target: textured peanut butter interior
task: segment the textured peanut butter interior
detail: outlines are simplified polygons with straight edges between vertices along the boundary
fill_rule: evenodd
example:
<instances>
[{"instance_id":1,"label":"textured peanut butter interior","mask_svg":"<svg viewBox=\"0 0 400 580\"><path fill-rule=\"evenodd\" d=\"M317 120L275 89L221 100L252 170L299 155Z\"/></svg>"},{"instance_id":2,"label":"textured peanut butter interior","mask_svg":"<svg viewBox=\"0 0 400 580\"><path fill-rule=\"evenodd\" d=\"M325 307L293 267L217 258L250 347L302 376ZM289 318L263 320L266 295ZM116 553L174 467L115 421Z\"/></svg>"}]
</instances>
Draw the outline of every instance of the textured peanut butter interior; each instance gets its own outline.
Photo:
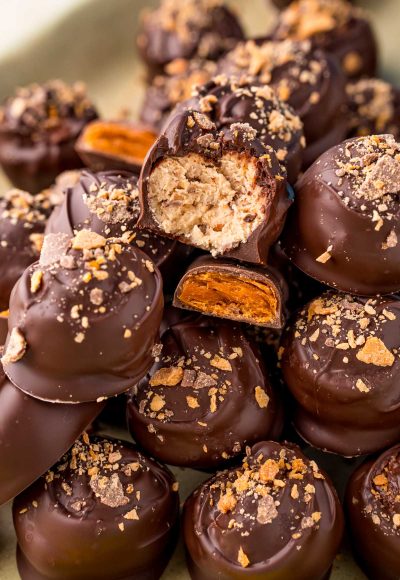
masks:
<instances>
[{"instance_id":1,"label":"textured peanut butter interior","mask_svg":"<svg viewBox=\"0 0 400 580\"><path fill-rule=\"evenodd\" d=\"M235 319L256 321L260 324L265 324L274 320L277 314L278 302L275 292L271 285L258 282L249 278L238 277L225 273L200 272L187 277L178 296L183 305L199 310L207 314Z\"/></svg>"},{"instance_id":2,"label":"textured peanut butter interior","mask_svg":"<svg viewBox=\"0 0 400 580\"><path fill-rule=\"evenodd\" d=\"M100 123L94 123L87 128L84 134L84 144L91 149L108 154L128 158L136 162L142 162L148 151L156 139L156 135L150 131L139 129L129 128L125 126L109 123L98 122Z\"/></svg>"},{"instance_id":3,"label":"textured peanut butter interior","mask_svg":"<svg viewBox=\"0 0 400 580\"><path fill-rule=\"evenodd\" d=\"M155 220L165 233L185 238L189 243L211 252L214 256L225 252L246 241L264 219L267 201L262 189L257 183L257 161L244 154L230 153L223 156L218 164L195 153L183 157L167 157L158 164L150 175L148 189L149 206Z\"/></svg>"}]
</instances>

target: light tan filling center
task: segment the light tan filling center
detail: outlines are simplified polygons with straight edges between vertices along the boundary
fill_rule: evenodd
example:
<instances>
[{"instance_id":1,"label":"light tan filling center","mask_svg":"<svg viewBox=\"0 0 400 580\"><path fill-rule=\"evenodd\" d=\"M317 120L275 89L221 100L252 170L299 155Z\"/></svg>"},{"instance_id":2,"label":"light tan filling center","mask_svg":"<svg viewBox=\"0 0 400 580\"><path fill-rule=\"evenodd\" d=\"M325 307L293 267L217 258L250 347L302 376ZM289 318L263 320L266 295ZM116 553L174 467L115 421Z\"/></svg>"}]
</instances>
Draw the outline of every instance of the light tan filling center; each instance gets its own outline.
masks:
<instances>
[{"instance_id":1,"label":"light tan filling center","mask_svg":"<svg viewBox=\"0 0 400 580\"><path fill-rule=\"evenodd\" d=\"M166 233L185 238L188 243L209 251L214 255L223 253L246 241L263 220L266 212L267 199L260 186L256 185L257 171L257 162L246 154L230 153L222 156L219 164L192 153L184 157L169 157L162 160L153 171L149 179L148 198L151 211L155 220Z\"/></svg>"},{"instance_id":2,"label":"light tan filling center","mask_svg":"<svg viewBox=\"0 0 400 580\"><path fill-rule=\"evenodd\" d=\"M249 278L241 278L225 273L212 274L209 271L188 276L184 282L180 293L178 297L182 304L212 315L243 320L251 320L260 324L267 324L276 318L278 303L274 289L271 285L258 282Z\"/></svg>"}]
</instances>

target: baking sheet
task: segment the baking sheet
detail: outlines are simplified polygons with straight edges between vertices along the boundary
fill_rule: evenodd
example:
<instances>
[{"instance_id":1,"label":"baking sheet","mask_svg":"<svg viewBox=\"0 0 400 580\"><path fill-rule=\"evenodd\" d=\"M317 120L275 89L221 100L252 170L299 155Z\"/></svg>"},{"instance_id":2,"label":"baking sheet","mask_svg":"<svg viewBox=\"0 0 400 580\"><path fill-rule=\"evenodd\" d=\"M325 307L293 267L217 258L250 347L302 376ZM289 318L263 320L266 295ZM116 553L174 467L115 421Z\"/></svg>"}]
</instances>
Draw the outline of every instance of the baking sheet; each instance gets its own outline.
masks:
<instances>
[{"instance_id":1,"label":"baking sheet","mask_svg":"<svg viewBox=\"0 0 400 580\"><path fill-rule=\"evenodd\" d=\"M135 53L135 38L139 11L145 6L152 6L156 1L132 0L91 0L37 40L0 63L0 100L11 93L16 85L58 77L70 81L81 79L87 82L89 91L104 116L115 118L129 110L132 116L136 114L143 96L142 69ZM400 4L397 0L382 0L378 2L366 2L371 13L382 45L381 58L385 78L400 81L400 72L396 71L398 55L397 41ZM15 540L11 520L11 505L0 507L0 580L19 580L15 563ZM266 33L273 21L274 10L266 8L266 0L234 0L230 3L237 9L247 29L255 35ZM354 469L355 463L326 454L313 452L314 456L321 466L329 472L341 492L348 474ZM346 543L334 562L332 580L361 580L365 577L354 562ZM188 469L172 468L179 480L182 501L207 476L203 473ZM163 580L187 580L189 576L185 567L182 547L180 544L163 577ZM5 191L7 184L0 171L0 191Z\"/></svg>"}]
</instances>

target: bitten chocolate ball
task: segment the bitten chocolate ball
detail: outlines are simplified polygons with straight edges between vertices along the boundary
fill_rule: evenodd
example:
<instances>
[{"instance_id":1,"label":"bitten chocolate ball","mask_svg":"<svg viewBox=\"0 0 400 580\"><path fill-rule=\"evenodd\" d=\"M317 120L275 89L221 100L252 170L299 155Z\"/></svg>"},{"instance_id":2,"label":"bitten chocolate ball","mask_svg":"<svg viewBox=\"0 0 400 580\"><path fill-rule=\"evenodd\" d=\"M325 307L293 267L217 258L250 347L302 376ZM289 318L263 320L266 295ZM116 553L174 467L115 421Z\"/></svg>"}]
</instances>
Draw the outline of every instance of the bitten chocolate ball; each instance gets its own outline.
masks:
<instances>
[{"instance_id":1,"label":"bitten chocolate ball","mask_svg":"<svg viewBox=\"0 0 400 580\"><path fill-rule=\"evenodd\" d=\"M20 493L54 464L71 446L80 435L104 408L105 403L87 403L70 406L44 402L27 395L14 386L5 376L1 368L0 373L0 506Z\"/></svg>"},{"instance_id":2,"label":"bitten chocolate ball","mask_svg":"<svg viewBox=\"0 0 400 580\"><path fill-rule=\"evenodd\" d=\"M353 544L353 549L358 562L369 579L396 580L400 575L400 445L398 445L385 452L377 458L368 461L362 465L355 471L350 479L346 492L346 505L351 536Z\"/></svg>"},{"instance_id":3,"label":"bitten chocolate ball","mask_svg":"<svg viewBox=\"0 0 400 580\"><path fill-rule=\"evenodd\" d=\"M175 291L173 303L178 307L199 312L206 315L278 329L283 328L285 317L285 304L288 292L287 285L278 271L268 267L248 267L230 260L216 260L210 257L204 256L194 261L181 279Z\"/></svg>"},{"instance_id":4,"label":"bitten chocolate ball","mask_svg":"<svg viewBox=\"0 0 400 580\"><path fill-rule=\"evenodd\" d=\"M144 456L131 444L110 439L88 438L86 434L56 466L14 500L13 514L18 543L17 564L22 580L157 580L162 574L176 543L179 512L179 500L176 483L171 473L153 460Z\"/></svg>"},{"instance_id":5,"label":"bitten chocolate ball","mask_svg":"<svg viewBox=\"0 0 400 580\"><path fill-rule=\"evenodd\" d=\"M257 110L257 102L268 118L268 108L271 103L267 98L271 90L265 87L254 87L243 93L243 101L239 94L232 96L231 104L238 107L234 117L230 112L227 117L217 117L214 122L211 116L194 110L183 111L175 115L150 152L143 167L139 184L142 211L139 221L140 226L210 252L214 256L222 255L254 263L265 263L271 246L281 233L287 210L292 201L292 191L288 188L278 160L272 147L259 139L257 130L246 122L235 122L245 107L250 116L251 102ZM279 124L276 135L277 140L282 129L282 138L292 139L293 122L299 122L298 118L290 113L290 121L276 110L271 115ZM216 103L211 95L204 103Z\"/></svg>"},{"instance_id":6,"label":"bitten chocolate ball","mask_svg":"<svg viewBox=\"0 0 400 580\"><path fill-rule=\"evenodd\" d=\"M274 39L283 40L289 38L295 40L304 40L309 39L315 47L321 48L334 55L339 61L345 74L349 78L358 78L362 76L375 76L377 65L378 48L372 28L363 10L353 6L345 0L298 0L293 2L280 14L277 27L273 34Z\"/></svg>"},{"instance_id":7,"label":"bitten chocolate ball","mask_svg":"<svg viewBox=\"0 0 400 580\"><path fill-rule=\"evenodd\" d=\"M86 94L86 89L82 83L76 83L70 87L58 79L41 85L33 84L17 90L14 96L9 98L0 110L0 164L14 186L36 194L52 184L60 173L66 170L82 167L82 163L74 148L76 140L86 124L97 117L96 110Z\"/></svg>"},{"instance_id":8,"label":"bitten chocolate ball","mask_svg":"<svg viewBox=\"0 0 400 580\"><path fill-rule=\"evenodd\" d=\"M307 167L323 152L342 141L346 136L347 122L345 104L346 104L345 77L335 58L320 50L312 47L310 41L299 42L288 39L281 41L249 41L240 43L219 62L219 69L222 73L239 78L244 75L254 76L259 82L270 85L276 92L280 100L290 105L303 122L306 141L306 148L303 154L303 164Z\"/></svg>"},{"instance_id":9,"label":"bitten chocolate ball","mask_svg":"<svg viewBox=\"0 0 400 580\"><path fill-rule=\"evenodd\" d=\"M38 398L54 402L75 403L99 400L124 392L144 376L152 362L151 351L157 336L163 308L161 275L146 254L117 238L106 238L87 230L80 230L72 240L67 234L49 234L45 238L40 260L26 270L15 286L10 303L9 332L2 361L7 375L24 392Z\"/></svg>"},{"instance_id":10,"label":"bitten chocolate ball","mask_svg":"<svg viewBox=\"0 0 400 580\"><path fill-rule=\"evenodd\" d=\"M399 202L400 180L400 146L390 134L350 139L328 151L317 160L300 179L296 188L295 202L288 218L282 240L283 248L293 263L307 274L326 284L343 291L363 295L369 295L393 293L400 290L400 247L398 243L400 208Z\"/></svg>"},{"instance_id":11,"label":"bitten chocolate ball","mask_svg":"<svg viewBox=\"0 0 400 580\"><path fill-rule=\"evenodd\" d=\"M348 125L348 137L380 134L392 134L398 140L400 136L400 89L380 79L370 78L348 83L346 89L347 93Z\"/></svg>"},{"instance_id":12,"label":"bitten chocolate ball","mask_svg":"<svg viewBox=\"0 0 400 580\"><path fill-rule=\"evenodd\" d=\"M206 115L216 126L221 132L228 132L233 123L241 123L246 124L256 131L256 136L264 145L271 146L274 150L278 159L286 171L289 183L294 183L298 176L302 162L305 143L303 132L303 124L292 108L282 100L278 98L275 91L260 80L244 75L240 79L220 74L208 83L195 89L193 98L183 102L175 110L180 111L185 109L199 112Z\"/></svg>"},{"instance_id":13,"label":"bitten chocolate ball","mask_svg":"<svg viewBox=\"0 0 400 580\"><path fill-rule=\"evenodd\" d=\"M295 427L301 436L315 447L346 456L354 456L376 452L400 440L400 359L400 301L396 297L363 299L332 292L328 292L310 303L300 312L284 333L280 352L283 377L297 403L294 420Z\"/></svg>"},{"instance_id":14,"label":"bitten chocolate ball","mask_svg":"<svg viewBox=\"0 0 400 580\"><path fill-rule=\"evenodd\" d=\"M253 580L286 580L291 577L300 580L321 580L328 576L335 556L339 548L343 532L343 518L341 506L335 491L327 476L294 445L290 444L283 446L273 442L263 442L255 445L244 459L242 467L219 473L196 489L186 502L184 510L183 530L190 576L194 580L245 578Z\"/></svg>"},{"instance_id":15,"label":"bitten chocolate ball","mask_svg":"<svg viewBox=\"0 0 400 580\"><path fill-rule=\"evenodd\" d=\"M152 81L145 94L141 110L140 117L142 122L160 132L165 125L171 113L177 104L190 98L193 90L196 86L205 84L210 81L217 71L217 64L213 61L196 58L191 60L178 59L168 64L163 74L156 76Z\"/></svg>"},{"instance_id":16,"label":"bitten chocolate ball","mask_svg":"<svg viewBox=\"0 0 400 580\"><path fill-rule=\"evenodd\" d=\"M227 8L223 0L181 0L178 5L174 0L162 0L160 5L156 10L144 12L137 41L139 51L142 58L152 72L160 71L169 63L177 59L191 59L197 57L204 59L215 59L225 52L233 47L238 40L243 39L243 31L238 20L231 10Z\"/></svg>"},{"instance_id":17,"label":"bitten chocolate ball","mask_svg":"<svg viewBox=\"0 0 400 580\"><path fill-rule=\"evenodd\" d=\"M120 237L133 246L139 248L148 255L160 270L168 287L174 284L176 277L181 274L191 250L178 242L137 228L137 223L140 210L139 206L138 177L130 172L124 171L110 171L94 173L84 169L76 186L67 189L63 204L52 213L46 228L46 233L64 233L72 237L75 231L83 229L88 229L106 237Z\"/></svg>"},{"instance_id":18,"label":"bitten chocolate ball","mask_svg":"<svg viewBox=\"0 0 400 580\"><path fill-rule=\"evenodd\" d=\"M162 334L156 362L149 373L133 391L128 403L128 421L130 430L135 440L152 455L166 463L195 468L213 468L242 453L247 445L263 439L279 437L283 426L280 403L270 384L258 349L238 325L201 316L192 316L170 325Z\"/></svg>"},{"instance_id":19,"label":"bitten chocolate ball","mask_svg":"<svg viewBox=\"0 0 400 580\"><path fill-rule=\"evenodd\" d=\"M48 190L34 196L27 192L13 189L0 196L0 310L7 310L12 289L14 285L27 267L38 259L42 245L46 223L53 209L60 200L52 191Z\"/></svg>"}]
</instances>

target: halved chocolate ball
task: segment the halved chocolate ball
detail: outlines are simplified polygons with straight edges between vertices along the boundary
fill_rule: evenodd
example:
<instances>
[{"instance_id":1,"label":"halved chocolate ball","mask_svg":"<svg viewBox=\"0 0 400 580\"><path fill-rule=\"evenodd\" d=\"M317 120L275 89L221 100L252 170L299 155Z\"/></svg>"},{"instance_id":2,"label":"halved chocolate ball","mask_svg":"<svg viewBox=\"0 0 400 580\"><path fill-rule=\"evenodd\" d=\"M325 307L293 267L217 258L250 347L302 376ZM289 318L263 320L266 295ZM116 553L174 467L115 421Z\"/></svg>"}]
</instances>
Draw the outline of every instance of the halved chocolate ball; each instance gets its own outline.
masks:
<instances>
[{"instance_id":1,"label":"halved chocolate ball","mask_svg":"<svg viewBox=\"0 0 400 580\"><path fill-rule=\"evenodd\" d=\"M142 227L210 252L214 256L232 257L255 263L265 263L269 249L281 232L286 212L291 203L291 196L273 148L259 139L257 130L246 122L237 122L230 116L222 126L219 121L214 122L209 115L190 109L175 115L148 155L142 170L139 186L142 210L138 225ZM234 100L241 111L241 104L252 102L256 108L258 102L262 108L271 105L265 94L271 94L269 89L253 87L254 91L245 91L243 101L238 92ZM275 111L280 120L285 119ZM238 109L237 118L241 115Z\"/></svg>"},{"instance_id":2,"label":"halved chocolate ball","mask_svg":"<svg viewBox=\"0 0 400 580\"><path fill-rule=\"evenodd\" d=\"M59 80L53 80L41 85L33 84L16 90L15 95L9 98L0 110L0 164L14 186L36 194L52 184L61 172L81 167L82 163L74 149L76 140L86 124L97 117L97 111L87 96L85 86L81 83L76 83L70 86Z\"/></svg>"},{"instance_id":3,"label":"halved chocolate ball","mask_svg":"<svg viewBox=\"0 0 400 580\"><path fill-rule=\"evenodd\" d=\"M394 293L400 290L400 247L398 243L400 210L400 146L390 134L350 139L326 152L313 164L297 183L295 201L292 210L289 214L282 240L283 249L296 266L312 277L342 291L369 296L380 294Z\"/></svg>"},{"instance_id":4,"label":"halved chocolate ball","mask_svg":"<svg viewBox=\"0 0 400 580\"><path fill-rule=\"evenodd\" d=\"M398 445L386 451L377 458L369 460L360 466L351 476L346 492L346 504L350 534L356 559L368 578L378 578L382 580L394 580L400 576L400 446Z\"/></svg>"},{"instance_id":5,"label":"halved chocolate ball","mask_svg":"<svg viewBox=\"0 0 400 580\"><path fill-rule=\"evenodd\" d=\"M53 212L46 227L46 233L65 233L72 237L75 232L85 228L107 237L122 237L135 248L139 248L148 255L160 270L163 276L165 285L168 289L172 287L184 269L191 250L189 247L172 240L138 228L137 223L140 210L139 204L138 177L130 171L120 170L94 172L83 170L79 180L74 187L68 188L62 205Z\"/></svg>"},{"instance_id":6,"label":"halved chocolate ball","mask_svg":"<svg viewBox=\"0 0 400 580\"><path fill-rule=\"evenodd\" d=\"M314 462L305 457L297 446L289 443L283 446L273 442L261 442L249 449L241 467L219 473L198 487L185 503L183 519L183 531L190 577L194 580L245 578L252 580L268 579L285 580L292 578L299 580L321 580L328 577L334 559L340 545L344 527L342 509L336 493L330 481Z\"/></svg>"},{"instance_id":7,"label":"halved chocolate ball","mask_svg":"<svg viewBox=\"0 0 400 580\"><path fill-rule=\"evenodd\" d=\"M283 422L281 403L278 396L271 386L261 355L254 341L250 339L239 325L202 316L192 315L171 323L165 321L155 364L143 380L134 388L128 401L127 410L129 428L134 438L147 452L166 463L194 468L209 469L225 464L242 453L247 445L266 438L278 438L282 432Z\"/></svg>"},{"instance_id":8,"label":"halved chocolate ball","mask_svg":"<svg viewBox=\"0 0 400 580\"><path fill-rule=\"evenodd\" d=\"M329 291L311 302L297 315L284 333L280 351L281 364L284 380L296 401L294 424L300 435L315 447L350 457L378 451L395 443L400 439L400 301L395 297L363 299Z\"/></svg>"},{"instance_id":9,"label":"halved chocolate ball","mask_svg":"<svg viewBox=\"0 0 400 580\"><path fill-rule=\"evenodd\" d=\"M306 145L303 155L303 166L307 167L326 150L342 141L346 136L347 121L345 103L346 105L345 77L335 58L321 50L314 48L309 40L299 41L289 39L280 41L264 40L241 42L219 62L219 69L221 73L239 78L250 75L261 83L267 84L275 90L280 100L290 105L303 122Z\"/></svg>"},{"instance_id":10,"label":"halved chocolate ball","mask_svg":"<svg viewBox=\"0 0 400 580\"><path fill-rule=\"evenodd\" d=\"M111 439L89 438L85 434L60 461L56 466L15 499L13 507L14 524L18 542L17 564L22 580L157 580L162 574L176 544L179 509L178 486L169 470L139 453L132 444Z\"/></svg>"},{"instance_id":11,"label":"halved chocolate ball","mask_svg":"<svg viewBox=\"0 0 400 580\"><path fill-rule=\"evenodd\" d=\"M192 263L180 281L174 295L174 306L200 312L203 314L277 329L282 328L285 316L285 306L288 290L285 282L278 271L271 268L250 267L241 265L229 260L217 260L205 256L199 258Z\"/></svg>"},{"instance_id":12,"label":"halved chocolate ball","mask_svg":"<svg viewBox=\"0 0 400 580\"><path fill-rule=\"evenodd\" d=\"M55 463L70 447L74 442L104 408L105 403L86 403L69 406L41 401L25 394L12 384L1 370L0 381L0 506L20 493Z\"/></svg>"},{"instance_id":13,"label":"halved chocolate ball","mask_svg":"<svg viewBox=\"0 0 400 580\"><path fill-rule=\"evenodd\" d=\"M7 375L21 390L37 398L53 402L74 403L100 400L124 392L140 380L152 364L152 348L157 337L163 308L162 282L160 273L146 254L117 238L106 238L87 230L80 230L72 240L67 234L50 234L46 236L39 261L26 270L14 288L10 303L9 332L2 361Z\"/></svg>"},{"instance_id":14,"label":"halved chocolate ball","mask_svg":"<svg viewBox=\"0 0 400 580\"><path fill-rule=\"evenodd\" d=\"M304 40L309 39L315 47L323 49L337 57L347 78L358 78L362 76L373 76L376 72L378 56L378 49L375 37L370 23L364 11L351 5L347 0L295 0L280 14L278 24L272 36L278 40L284 40L288 38L295 40Z\"/></svg>"},{"instance_id":15,"label":"halved chocolate ball","mask_svg":"<svg viewBox=\"0 0 400 580\"><path fill-rule=\"evenodd\" d=\"M236 42L244 37L244 33L236 16L225 4L224 0L181 0L178 5L174 0L162 0L159 7L152 11L148 10L143 12L141 25L137 40L137 44L142 58L149 68L150 73L159 72L174 59L190 59L196 57L207 59L215 59L234 46Z\"/></svg>"}]
</instances>

